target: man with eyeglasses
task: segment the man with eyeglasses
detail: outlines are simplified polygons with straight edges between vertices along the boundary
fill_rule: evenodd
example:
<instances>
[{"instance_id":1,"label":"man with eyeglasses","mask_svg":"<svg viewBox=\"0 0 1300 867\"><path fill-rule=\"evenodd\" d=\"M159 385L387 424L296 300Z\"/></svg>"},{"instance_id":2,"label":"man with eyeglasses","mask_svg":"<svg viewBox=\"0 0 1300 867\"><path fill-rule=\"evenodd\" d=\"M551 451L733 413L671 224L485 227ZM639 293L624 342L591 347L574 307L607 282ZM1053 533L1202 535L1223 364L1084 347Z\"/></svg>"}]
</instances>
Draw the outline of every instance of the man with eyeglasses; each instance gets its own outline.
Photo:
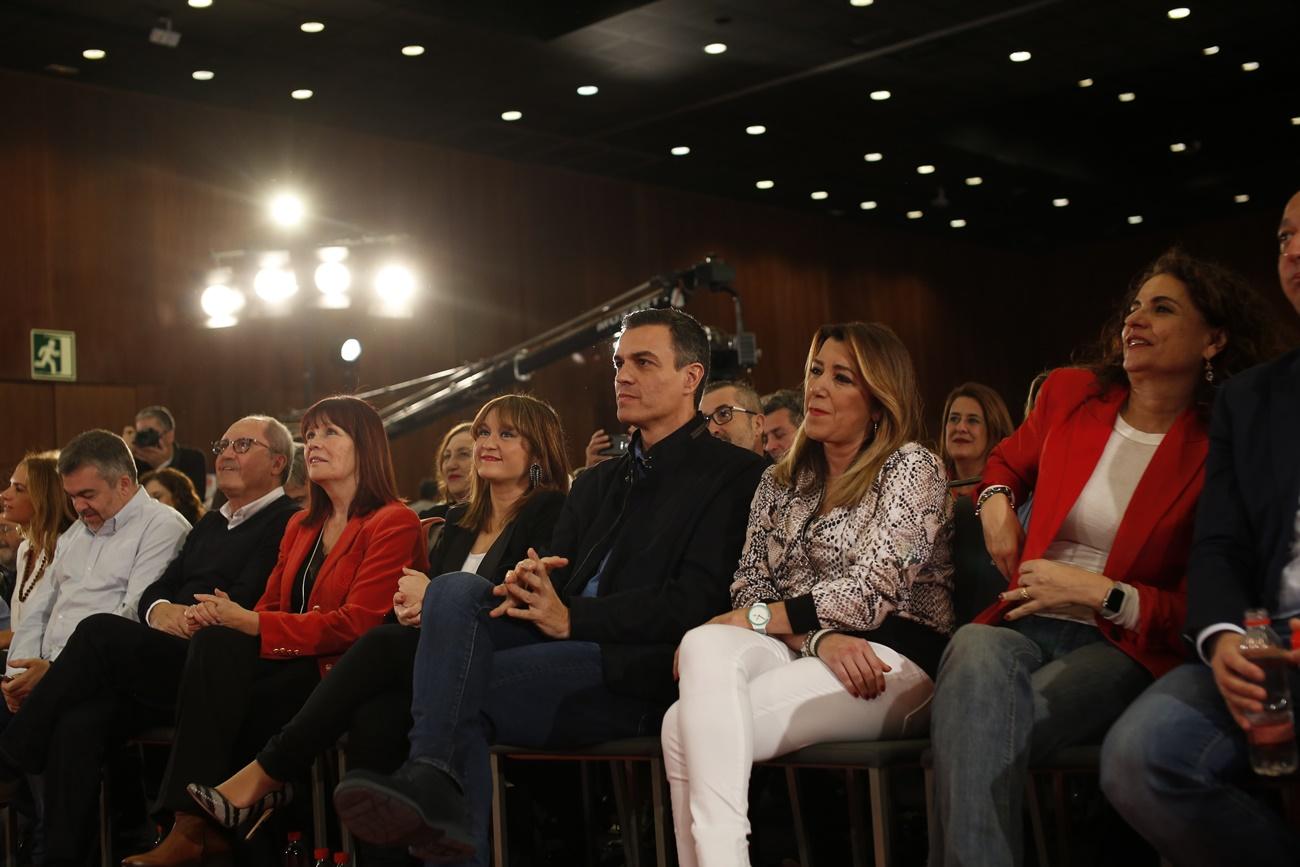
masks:
<instances>
[{"instance_id":1,"label":"man with eyeglasses","mask_svg":"<svg viewBox=\"0 0 1300 867\"><path fill-rule=\"evenodd\" d=\"M701 413L709 419L709 432L715 437L760 455L764 455L764 419L758 394L751 386L743 382L728 380L717 380L707 384L700 406Z\"/></svg>"},{"instance_id":2,"label":"man with eyeglasses","mask_svg":"<svg viewBox=\"0 0 1300 867\"><path fill-rule=\"evenodd\" d=\"M298 508L281 487L293 455L292 437L282 423L263 415L237 420L212 447L218 485L227 503L200 519L180 549L124 617L123 612L92 614L82 621L67 640L56 663L30 693L0 738L0 779L44 773L47 864L84 864L93 847L99 775L96 771L127 734L152 725L170 724L191 634L210 617L194 599L195 593L224 594L250 609L256 603L277 560L280 541L289 518Z\"/></svg>"}]
</instances>

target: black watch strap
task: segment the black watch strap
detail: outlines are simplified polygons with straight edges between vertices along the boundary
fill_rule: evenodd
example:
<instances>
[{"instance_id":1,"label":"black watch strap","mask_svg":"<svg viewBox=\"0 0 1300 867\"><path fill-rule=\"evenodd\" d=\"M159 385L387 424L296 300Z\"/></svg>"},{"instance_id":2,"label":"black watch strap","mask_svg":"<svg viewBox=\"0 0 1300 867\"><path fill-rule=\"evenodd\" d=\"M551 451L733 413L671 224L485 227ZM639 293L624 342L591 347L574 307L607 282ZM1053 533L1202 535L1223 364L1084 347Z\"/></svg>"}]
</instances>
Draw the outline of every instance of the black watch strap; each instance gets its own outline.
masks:
<instances>
[{"instance_id":1,"label":"black watch strap","mask_svg":"<svg viewBox=\"0 0 1300 867\"><path fill-rule=\"evenodd\" d=\"M1102 607L1105 612L1111 615L1118 615L1122 609L1126 596L1124 589L1117 583L1110 590L1104 599Z\"/></svg>"}]
</instances>

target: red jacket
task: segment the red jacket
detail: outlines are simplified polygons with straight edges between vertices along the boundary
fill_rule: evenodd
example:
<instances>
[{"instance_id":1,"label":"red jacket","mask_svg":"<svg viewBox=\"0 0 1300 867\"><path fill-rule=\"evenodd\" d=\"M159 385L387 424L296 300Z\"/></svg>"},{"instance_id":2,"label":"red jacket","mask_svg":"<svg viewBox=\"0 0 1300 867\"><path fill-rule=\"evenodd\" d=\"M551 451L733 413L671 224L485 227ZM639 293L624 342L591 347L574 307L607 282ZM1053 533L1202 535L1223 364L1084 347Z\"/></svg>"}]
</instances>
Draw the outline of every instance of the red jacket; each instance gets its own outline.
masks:
<instances>
[{"instance_id":1,"label":"red jacket","mask_svg":"<svg viewBox=\"0 0 1300 867\"><path fill-rule=\"evenodd\" d=\"M1209 437L1196 407L1184 411L1165 436L1139 482L1117 530L1103 574L1136 588L1140 596L1139 622L1134 630L1126 630L1096 614L1096 621L1103 635L1158 677L1182 661L1187 648L1180 636L1186 611L1186 574L1197 501L1203 485ZM1034 492L1032 516L1020 559L1041 559L1095 469L1129 391L1119 387L1098 398L1096 378L1088 370L1060 369L1051 374L1042 387L1036 407L1024 424L991 452L979 489L993 485L1009 485L1018 503ZM1007 605L997 601L976 618L977 623L1000 623Z\"/></svg>"},{"instance_id":2,"label":"red jacket","mask_svg":"<svg viewBox=\"0 0 1300 867\"><path fill-rule=\"evenodd\" d=\"M323 563L310 592L306 613L291 612L292 587L305 560L311 555L321 527L304 525L305 510L291 517L281 541L278 560L254 609L260 614L261 657L271 659L286 659L307 656L317 656L322 674L365 632L382 622L389 610L404 566L427 570L427 554L418 516L406 506L394 501L368 514L351 518Z\"/></svg>"}]
</instances>

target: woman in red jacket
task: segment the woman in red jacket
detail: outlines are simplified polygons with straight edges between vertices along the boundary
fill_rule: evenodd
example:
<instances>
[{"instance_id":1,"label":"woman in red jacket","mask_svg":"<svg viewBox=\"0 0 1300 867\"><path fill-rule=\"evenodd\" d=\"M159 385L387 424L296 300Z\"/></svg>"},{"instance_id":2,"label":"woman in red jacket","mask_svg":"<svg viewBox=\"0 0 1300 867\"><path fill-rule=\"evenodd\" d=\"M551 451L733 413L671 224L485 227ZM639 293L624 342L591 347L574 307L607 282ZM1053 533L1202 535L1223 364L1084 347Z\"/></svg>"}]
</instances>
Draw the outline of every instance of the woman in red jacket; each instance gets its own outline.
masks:
<instances>
[{"instance_id":1,"label":"woman in red jacket","mask_svg":"<svg viewBox=\"0 0 1300 867\"><path fill-rule=\"evenodd\" d=\"M265 593L250 612L223 595L195 597L200 601L186 613L195 632L185 665L177 706L176 734L156 808L175 812L176 820L167 838L153 851L126 859L123 865L197 865L228 852L228 842L215 825L200 815L184 787L193 780L218 782L248 757L237 753L236 744L260 744L292 717L338 657L387 614L404 567L428 568L418 517L398 499L388 441L377 412L361 399L341 396L322 399L307 411L301 423L310 488L308 508L290 519Z\"/></svg>"},{"instance_id":2,"label":"woman in red jacket","mask_svg":"<svg viewBox=\"0 0 1300 867\"><path fill-rule=\"evenodd\" d=\"M931 832L930 865L1009 865L1021 863L1021 799L1028 765L1068 745L1099 741L1111 723L1144 688L1184 657L1185 571L1207 447L1206 420L1215 385L1256 361L1262 318L1248 288L1228 272L1175 251L1165 254L1140 276L1102 347L1102 359L1090 369L1061 369L1047 379L1034 410L1022 426L991 453L975 497L989 555L1010 582L1000 600L955 634L941 661L932 709L937 813ZM1035 507L1027 538L1023 537L1014 506L1033 491Z\"/></svg>"}]
</instances>

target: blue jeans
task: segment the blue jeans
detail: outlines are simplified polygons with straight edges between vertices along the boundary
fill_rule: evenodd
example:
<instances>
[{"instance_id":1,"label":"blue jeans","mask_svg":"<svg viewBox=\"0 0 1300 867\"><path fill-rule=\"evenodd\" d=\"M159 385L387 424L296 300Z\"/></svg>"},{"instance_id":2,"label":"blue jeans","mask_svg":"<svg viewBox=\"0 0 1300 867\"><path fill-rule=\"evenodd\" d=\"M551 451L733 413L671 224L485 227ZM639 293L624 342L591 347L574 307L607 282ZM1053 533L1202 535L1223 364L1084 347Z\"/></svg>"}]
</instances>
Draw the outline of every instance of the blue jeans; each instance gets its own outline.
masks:
<instances>
[{"instance_id":1,"label":"blue jeans","mask_svg":"<svg viewBox=\"0 0 1300 867\"><path fill-rule=\"evenodd\" d=\"M1252 776L1245 736L1229 714L1207 666L1197 663L1180 666L1160 679L1137 700L1114 725L1102 748L1102 788L1121 815L1162 854L1180 867L1239 863L1260 867L1295 864L1300 852L1300 838L1286 826L1281 816L1235 784ZM1293 696L1300 681L1292 677Z\"/></svg>"},{"instance_id":2,"label":"blue jeans","mask_svg":"<svg viewBox=\"0 0 1300 867\"><path fill-rule=\"evenodd\" d=\"M930 713L935 775L936 817L930 829L930 866L1019 865L1023 857L1023 792L1029 764L1067 746L1100 741L1108 726L1152 680L1145 668L1106 640L1094 625L1034 616L1003 626L972 624L957 630L941 661Z\"/></svg>"},{"instance_id":3,"label":"blue jeans","mask_svg":"<svg viewBox=\"0 0 1300 867\"><path fill-rule=\"evenodd\" d=\"M426 591L422 611L422 628L414 668L410 758L434 765L453 776L465 792L476 852L475 865L489 863L489 823L492 787L488 748L493 742L543 748L564 748L656 732L664 709L639 699L616 695L604 685L601 648L593 642L548 639L528 622L487 616L500 600L490 594L491 583L477 575L461 572L435 578Z\"/></svg>"}]
</instances>

